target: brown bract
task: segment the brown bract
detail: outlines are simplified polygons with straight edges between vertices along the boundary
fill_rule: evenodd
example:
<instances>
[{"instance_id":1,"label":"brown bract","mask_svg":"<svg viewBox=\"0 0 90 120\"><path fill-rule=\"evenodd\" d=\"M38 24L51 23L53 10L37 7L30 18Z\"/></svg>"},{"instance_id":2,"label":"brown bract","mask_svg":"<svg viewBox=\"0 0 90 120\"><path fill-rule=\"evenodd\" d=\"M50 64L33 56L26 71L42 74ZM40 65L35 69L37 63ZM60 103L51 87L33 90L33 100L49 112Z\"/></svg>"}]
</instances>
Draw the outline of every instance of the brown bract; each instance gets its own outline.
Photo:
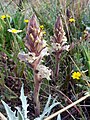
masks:
<instances>
[{"instance_id":1,"label":"brown bract","mask_svg":"<svg viewBox=\"0 0 90 120\"><path fill-rule=\"evenodd\" d=\"M54 42L61 43L64 35L65 34L63 29L62 22L60 18L61 17L58 17L55 24L54 33Z\"/></svg>"},{"instance_id":2,"label":"brown bract","mask_svg":"<svg viewBox=\"0 0 90 120\"><path fill-rule=\"evenodd\" d=\"M35 56L39 56L41 51L43 51L41 50L45 48L46 47L42 44L44 44L42 39L43 35L43 33L41 29L39 27L36 20L36 16L34 15L33 15L28 24L26 36L26 39L25 44L28 49L30 52L33 52L37 55Z\"/></svg>"}]
</instances>

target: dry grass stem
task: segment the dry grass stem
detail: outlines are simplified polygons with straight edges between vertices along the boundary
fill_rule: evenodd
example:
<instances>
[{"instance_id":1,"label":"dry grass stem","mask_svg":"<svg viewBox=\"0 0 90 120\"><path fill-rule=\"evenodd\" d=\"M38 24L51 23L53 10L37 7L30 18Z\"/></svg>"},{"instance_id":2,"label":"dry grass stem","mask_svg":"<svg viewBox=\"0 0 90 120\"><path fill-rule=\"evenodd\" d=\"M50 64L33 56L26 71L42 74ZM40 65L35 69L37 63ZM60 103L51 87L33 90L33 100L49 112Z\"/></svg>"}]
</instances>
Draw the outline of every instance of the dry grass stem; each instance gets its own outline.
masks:
<instances>
[{"instance_id":1,"label":"dry grass stem","mask_svg":"<svg viewBox=\"0 0 90 120\"><path fill-rule=\"evenodd\" d=\"M72 107L84 100L88 97L90 96L90 94L87 94L87 95L83 97L69 105L60 110L55 113L51 115L45 119L43 120L49 120L53 118L59 114L63 113L63 112Z\"/></svg>"},{"instance_id":2,"label":"dry grass stem","mask_svg":"<svg viewBox=\"0 0 90 120\"><path fill-rule=\"evenodd\" d=\"M7 120L7 119L0 111L0 120Z\"/></svg>"}]
</instances>

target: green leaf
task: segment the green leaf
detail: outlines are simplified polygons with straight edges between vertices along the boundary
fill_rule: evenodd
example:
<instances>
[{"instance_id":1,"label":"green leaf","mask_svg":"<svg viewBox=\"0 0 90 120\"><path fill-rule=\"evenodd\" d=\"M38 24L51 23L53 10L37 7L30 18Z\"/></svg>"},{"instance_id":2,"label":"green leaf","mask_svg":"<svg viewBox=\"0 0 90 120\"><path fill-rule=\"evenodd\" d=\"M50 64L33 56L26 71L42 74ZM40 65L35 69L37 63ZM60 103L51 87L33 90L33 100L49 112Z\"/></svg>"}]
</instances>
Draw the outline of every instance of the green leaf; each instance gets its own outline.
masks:
<instances>
[{"instance_id":1,"label":"green leaf","mask_svg":"<svg viewBox=\"0 0 90 120\"><path fill-rule=\"evenodd\" d=\"M9 54L6 50L1 47L0 46L0 51L4 52L9 58L13 58L11 54Z\"/></svg>"},{"instance_id":2,"label":"green leaf","mask_svg":"<svg viewBox=\"0 0 90 120\"><path fill-rule=\"evenodd\" d=\"M18 107L15 108L18 110L18 114L17 117L18 115L18 120L24 120L24 118L20 108Z\"/></svg>"},{"instance_id":3,"label":"green leaf","mask_svg":"<svg viewBox=\"0 0 90 120\"><path fill-rule=\"evenodd\" d=\"M9 106L2 100L1 101L4 106L8 116L9 120L17 120L19 119L15 116L16 112L13 112Z\"/></svg>"},{"instance_id":4,"label":"green leaf","mask_svg":"<svg viewBox=\"0 0 90 120\"><path fill-rule=\"evenodd\" d=\"M25 48L24 44L20 35L16 34L18 41L18 42L22 48L24 51L25 49Z\"/></svg>"},{"instance_id":5,"label":"green leaf","mask_svg":"<svg viewBox=\"0 0 90 120\"><path fill-rule=\"evenodd\" d=\"M57 120L61 120L61 118L60 114L58 114L57 119Z\"/></svg>"},{"instance_id":6,"label":"green leaf","mask_svg":"<svg viewBox=\"0 0 90 120\"><path fill-rule=\"evenodd\" d=\"M27 118L27 112L28 114L27 108L28 106L26 98L27 98L24 94L24 85L22 83L21 93L20 97L22 104L22 111L24 118L24 120L28 119Z\"/></svg>"},{"instance_id":7,"label":"green leaf","mask_svg":"<svg viewBox=\"0 0 90 120\"><path fill-rule=\"evenodd\" d=\"M49 95L48 100L45 106L43 113L38 117L33 120L43 120L44 117L46 117L46 115L49 116L52 109L56 106L60 104L59 102L55 102L56 100L56 98L54 99L51 105L52 106L49 106L51 102L51 95ZM59 120L59 119L58 118L58 120Z\"/></svg>"},{"instance_id":8,"label":"green leaf","mask_svg":"<svg viewBox=\"0 0 90 120\"><path fill-rule=\"evenodd\" d=\"M45 106L44 111L48 108L51 100L51 95L49 95L48 100Z\"/></svg>"}]
</instances>

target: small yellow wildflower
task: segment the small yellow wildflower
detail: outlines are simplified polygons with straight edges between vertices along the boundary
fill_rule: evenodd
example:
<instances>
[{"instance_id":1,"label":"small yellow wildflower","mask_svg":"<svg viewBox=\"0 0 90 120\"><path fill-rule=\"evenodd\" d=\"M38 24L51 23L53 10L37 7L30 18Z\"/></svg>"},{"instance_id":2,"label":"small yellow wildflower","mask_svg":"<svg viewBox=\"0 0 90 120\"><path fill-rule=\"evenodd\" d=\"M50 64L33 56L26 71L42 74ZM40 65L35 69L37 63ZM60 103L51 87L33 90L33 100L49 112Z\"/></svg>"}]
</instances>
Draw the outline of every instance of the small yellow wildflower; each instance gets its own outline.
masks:
<instances>
[{"instance_id":1,"label":"small yellow wildflower","mask_svg":"<svg viewBox=\"0 0 90 120\"><path fill-rule=\"evenodd\" d=\"M3 20L7 17L4 15L2 15L1 18Z\"/></svg>"},{"instance_id":2,"label":"small yellow wildflower","mask_svg":"<svg viewBox=\"0 0 90 120\"><path fill-rule=\"evenodd\" d=\"M80 79L81 75L81 73L79 72L75 72L72 74L72 78L75 79Z\"/></svg>"},{"instance_id":3,"label":"small yellow wildflower","mask_svg":"<svg viewBox=\"0 0 90 120\"><path fill-rule=\"evenodd\" d=\"M9 18L11 17L7 14L5 15L0 16L0 17L3 21L5 18Z\"/></svg>"},{"instance_id":4,"label":"small yellow wildflower","mask_svg":"<svg viewBox=\"0 0 90 120\"><path fill-rule=\"evenodd\" d=\"M70 18L69 21L69 22L73 23L71 22L75 22L75 19L74 18Z\"/></svg>"},{"instance_id":5,"label":"small yellow wildflower","mask_svg":"<svg viewBox=\"0 0 90 120\"><path fill-rule=\"evenodd\" d=\"M44 32L43 30L43 34L46 34L45 30Z\"/></svg>"},{"instance_id":6,"label":"small yellow wildflower","mask_svg":"<svg viewBox=\"0 0 90 120\"><path fill-rule=\"evenodd\" d=\"M16 33L22 32L22 30L17 30L13 28L12 29L8 29L9 32L17 34Z\"/></svg>"},{"instance_id":7,"label":"small yellow wildflower","mask_svg":"<svg viewBox=\"0 0 90 120\"><path fill-rule=\"evenodd\" d=\"M40 29L42 29L43 31L44 27L43 24L42 26L41 24Z\"/></svg>"},{"instance_id":8,"label":"small yellow wildflower","mask_svg":"<svg viewBox=\"0 0 90 120\"><path fill-rule=\"evenodd\" d=\"M25 19L24 22L27 23L30 21L27 19Z\"/></svg>"}]
</instances>

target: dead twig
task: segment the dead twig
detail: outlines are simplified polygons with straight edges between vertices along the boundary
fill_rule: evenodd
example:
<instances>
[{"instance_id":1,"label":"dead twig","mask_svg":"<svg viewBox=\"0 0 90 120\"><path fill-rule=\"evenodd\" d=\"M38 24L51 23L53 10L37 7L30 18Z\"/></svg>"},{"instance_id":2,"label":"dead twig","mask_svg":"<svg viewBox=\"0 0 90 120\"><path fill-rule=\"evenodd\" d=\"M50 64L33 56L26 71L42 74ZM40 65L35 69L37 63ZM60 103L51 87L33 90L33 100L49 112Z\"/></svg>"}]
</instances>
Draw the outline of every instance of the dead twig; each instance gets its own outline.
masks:
<instances>
[{"instance_id":1,"label":"dead twig","mask_svg":"<svg viewBox=\"0 0 90 120\"><path fill-rule=\"evenodd\" d=\"M59 114L60 114L70 108L74 106L84 100L88 97L90 96L90 94L88 94L84 96L71 104L56 112L45 119L43 120L50 120Z\"/></svg>"},{"instance_id":2,"label":"dead twig","mask_svg":"<svg viewBox=\"0 0 90 120\"><path fill-rule=\"evenodd\" d=\"M7 120L7 119L0 111L0 120Z\"/></svg>"}]
</instances>

